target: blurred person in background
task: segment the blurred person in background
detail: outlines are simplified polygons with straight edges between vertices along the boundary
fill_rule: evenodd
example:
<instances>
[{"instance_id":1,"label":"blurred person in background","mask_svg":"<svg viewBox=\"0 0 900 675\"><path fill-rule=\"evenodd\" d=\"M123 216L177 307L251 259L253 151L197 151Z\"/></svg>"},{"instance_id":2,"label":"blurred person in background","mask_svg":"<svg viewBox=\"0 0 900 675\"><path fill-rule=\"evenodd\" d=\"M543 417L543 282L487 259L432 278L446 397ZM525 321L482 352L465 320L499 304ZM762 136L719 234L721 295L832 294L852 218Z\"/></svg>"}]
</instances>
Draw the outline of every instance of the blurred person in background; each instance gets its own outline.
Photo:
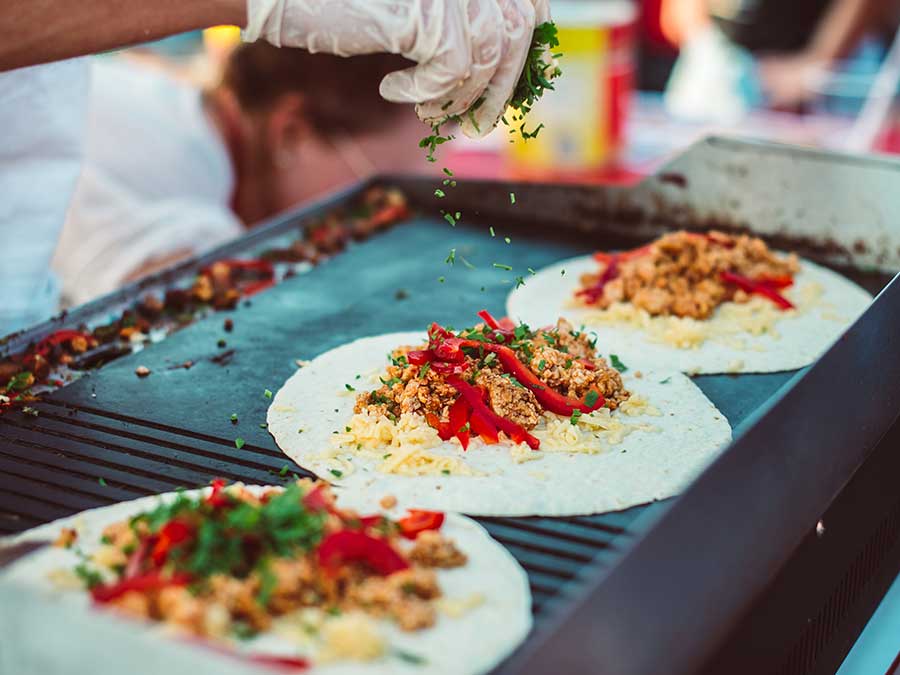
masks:
<instances>
[{"instance_id":1,"label":"blurred person in background","mask_svg":"<svg viewBox=\"0 0 900 675\"><path fill-rule=\"evenodd\" d=\"M375 173L424 167L424 155L417 145L424 129L412 110L381 99L376 82L405 64L402 58L387 54L345 58L279 48L260 42L236 47L226 62L220 84L204 91L147 64L124 58L97 58L92 64L84 163L52 265L61 280L63 301L77 305L144 275L233 238L247 227L312 197Z\"/></svg>"},{"instance_id":2,"label":"blurred person in background","mask_svg":"<svg viewBox=\"0 0 900 675\"><path fill-rule=\"evenodd\" d=\"M462 132L480 138L495 128L515 88L529 52L535 26L550 19L549 0L467 0L459 2L424 2L420 0L119 0L5 0L0 6L0 127L4 132L0 145L0 237L5 245L6 263L0 267L0 336L49 317L57 305L58 290L49 266L81 166L89 80L88 64L78 57L218 25L242 25L244 39L344 56L387 53L403 55L413 65L386 75L379 91L387 100L415 105L421 119L428 122L448 114L463 115Z\"/></svg>"},{"instance_id":3,"label":"blurred person in background","mask_svg":"<svg viewBox=\"0 0 900 675\"><path fill-rule=\"evenodd\" d=\"M683 117L728 121L738 119L753 105L766 105L780 109L801 110L818 95L830 72L839 62L851 55L865 37L874 35L890 44L900 19L900 0L726 0L663 0L663 23L667 20L670 33L681 47L681 53L667 87L666 104L672 112Z\"/></svg>"}]
</instances>

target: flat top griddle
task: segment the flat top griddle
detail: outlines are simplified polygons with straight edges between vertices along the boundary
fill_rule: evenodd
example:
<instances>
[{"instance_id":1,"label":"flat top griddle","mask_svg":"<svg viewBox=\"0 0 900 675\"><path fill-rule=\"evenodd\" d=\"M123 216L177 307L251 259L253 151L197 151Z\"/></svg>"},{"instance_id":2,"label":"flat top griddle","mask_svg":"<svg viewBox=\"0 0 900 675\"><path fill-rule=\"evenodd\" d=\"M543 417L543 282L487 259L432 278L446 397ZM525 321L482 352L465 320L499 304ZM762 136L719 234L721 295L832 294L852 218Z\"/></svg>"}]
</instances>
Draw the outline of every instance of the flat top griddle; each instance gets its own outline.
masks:
<instances>
[{"instance_id":1,"label":"flat top griddle","mask_svg":"<svg viewBox=\"0 0 900 675\"><path fill-rule=\"evenodd\" d=\"M561 259L597 250L633 247L648 238L646 232L617 219L595 222L591 233L541 216L540 189L513 185L460 185L461 221L453 228L435 212L442 204L431 197L431 181L413 180L399 182L421 213L317 267L243 302L233 311L214 314L133 355L118 360L56 392L37 405L37 417L17 411L0 416L0 533L12 533L80 510L177 488L201 485L216 477L255 483L285 483L293 474L308 475L280 452L263 426L270 401L263 392L276 390L296 369L295 359L309 359L356 338L392 331L424 329L431 320L458 327L472 324L479 308L501 314L515 277ZM538 619L546 615L542 610L590 563L610 567L664 508L653 506L587 517L563 518L480 518L494 537L509 548L529 574ZM695 381L738 431L799 374L700 376ZM344 203L356 193L351 191L319 206L292 214L182 269L185 278L207 260L243 252L250 254L269 238L281 237L313 214ZM853 276L872 291L879 291L891 277L883 272L853 270ZM518 212L505 209L503 218L478 205L491 203L515 190ZM136 366L147 366L153 373L144 379L134 375ZM457 262L451 266L444 262L451 248L456 248ZM571 205L559 204L559 217L563 222ZM117 301L140 290L135 287L116 296ZM494 262L514 267L511 273L493 266ZM226 316L234 322L230 332L223 327ZM459 261L462 256L476 267L471 270Z\"/></svg>"}]
</instances>

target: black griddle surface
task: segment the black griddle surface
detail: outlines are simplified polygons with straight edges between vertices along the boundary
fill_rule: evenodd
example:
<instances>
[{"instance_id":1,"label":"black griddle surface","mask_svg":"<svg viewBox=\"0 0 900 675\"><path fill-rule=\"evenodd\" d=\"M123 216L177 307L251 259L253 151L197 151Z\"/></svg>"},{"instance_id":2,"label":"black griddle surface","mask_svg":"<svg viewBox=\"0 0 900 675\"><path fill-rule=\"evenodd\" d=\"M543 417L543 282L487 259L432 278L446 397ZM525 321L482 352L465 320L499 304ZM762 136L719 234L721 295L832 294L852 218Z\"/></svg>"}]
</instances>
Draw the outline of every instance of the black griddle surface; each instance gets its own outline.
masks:
<instances>
[{"instance_id":1,"label":"black griddle surface","mask_svg":"<svg viewBox=\"0 0 900 675\"><path fill-rule=\"evenodd\" d=\"M281 483L290 479L277 474L284 467L303 476L307 473L283 456L262 424L270 401L263 392L276 390L296 370L295 359L309 359L356 338L394 331L423 329L432 321L461 328L477 321L475 313L484 307L500 315L515 277L562 259L604 248L631 246L635 242L561 231L549 233L521 225L489 234L489 223L468 224L468 213L456 228L437 218L415 218L245 302L234 311L215 314L134 355L120 359L49 396L34 417L17 412L0 417L0 532L14 532L81 510L172 489L202 485L216 476L253 483ZM481 518L493 536L507 546L529 573L536 612L590 561L611 562L636 532L636 521L646 506L620 512L577 518ZM706 376L695 379L735 428L793 377L793 372L767 375ZM142 364L153 372L142 380L133 372ZM456 265L444 263L451 248L456 248ZM493 267L493 262L514 266L513 273ZM224 318L233 319L233 331L224 331ZM245 439L242 449L235 448L235 438ZM463 257L476 267L467 269Z\"/></svg>"}]
</instances>

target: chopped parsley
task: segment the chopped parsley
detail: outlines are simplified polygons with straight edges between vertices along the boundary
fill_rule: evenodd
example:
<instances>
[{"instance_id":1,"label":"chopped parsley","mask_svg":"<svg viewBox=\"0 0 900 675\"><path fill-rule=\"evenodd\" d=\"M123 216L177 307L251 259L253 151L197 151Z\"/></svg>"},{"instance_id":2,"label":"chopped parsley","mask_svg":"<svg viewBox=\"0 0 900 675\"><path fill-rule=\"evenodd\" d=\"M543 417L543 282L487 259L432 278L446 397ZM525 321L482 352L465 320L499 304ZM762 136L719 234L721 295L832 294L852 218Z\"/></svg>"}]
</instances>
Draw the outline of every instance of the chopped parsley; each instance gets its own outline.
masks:
<instances>
[{"instance_id":1,"label":"chopped parsley","mask_svg":"<svg viewBox=\"0 0 900 675\"><path fill-rule=\"evenodd\" d=\"M492 238L496 236L495 233L493 226L491 226L490 228L489 226L489 231Z\"/></svg>"},{"instance_id":2,"label":"chopped parsley","mask_svg":"<svg viewBox=\"0 0 900 675\"><path fill-rule=\"evenodd\" d=\"M289 470L289 466L290 465L286 464L279 470L278 475L282 477L286 476Z\"/></svg>"},{"instance_id":3,"label":"chopped parsley","mask_svg":"<svg viewBox=\"0 0 900 675\"><path fill-rule=\"evenodd\" d=\"M335 469L329 469L330 473L336 477L339 478L343 476L343 472L341 470Z\"/></svg>"},{"instance_id":4,"label":"chopped parsley","mask_svg":"<svg viewBox=\"0 0 900 675\"><path fill-rule=\"evenodd\" d=\"M617 354L610 354L610 362L613 368L617 370L621 373L627 372L628 368L619 358Z\"/></svg>"},{"instance_id":5,"label":"chopped parsley","mask_svg":"<svg viewBox=\"0 0 900 675\"><path fill-rule=\"evenodd\" d=\"M241 449L243 448L245 444L245 440L239 437L234 440L234 444L236 448L240 450Z\"/></svg>"},{"instance_id":6,"label":"chopped parsley","mask_svg":"<svg viewBox=\"0 0 900 675\"><path fill-rule=\"evenodd\" d=\"M582 411L575 409L572 413L570 419L570 423L574 426L578 425L579 420L582 415Z\"/></svg>"},{"instance_id":7,"label":"chopped parsley","mask_svg":"<svg viewBox=\"0 0 900 675\"><path fill-rule=\"evenodd\" d=\"M434 194L436 197L440 198L444 198L446 195L444 191L440 189L435 189Z\"/></svg>"},{"instance_id":8,"label":"chopped parsley","mask_svg":"<svg viewBox=\"0 0 900 675\"><path fill-rule=\"evenodd\" d=\"M98 477L97 481L100 486L104 487L108 486L106 480L102 477Z\"/></svg>"},{"instance_id":9,"label":"chopped parsley","mask_svg":"<svg viewBox=\"0 0 900 675\"><path fill-rule=\"evenodd\" d=\"M456 248L451 248L449 254L445 260L445 264L446 263L450 265L454 265L456 258Z\"/></svg>"},{"instance_id":10,"label":"chopped parsley","mask_svg":"<svg viewBox=\"0 0 900 675\"><path fill-rule=\"evenodd\" d=\"M422 656L409 652L400 649L394 648L392 653L399 659L407 663L415 665L423 665L427 663L427 660Z\"/></svg>"},{"instance_id":11,"label":"chopped parsley","mask_svg":"<svg viewBox=\"0 0 900 675\"><path fill-rule=\"evenodd\" d=\"M545 369L546 363L545 359L540 359L539 363L538 364L538 371L541 372Z\"/></svg>"},{"instance_id":12,"label":"chopped parsley","mask_svg":"<svg viewBox=\"0 0 900 675\"><path fill-rule=\"evenodd\" d=\"M593 407L599 399L599 395L597 391L592 389L586 395L584 401L586 406Z\"/></svg>"},{"instance_id":13,"label":"chopped parsley","mask_svg":"<svg viewBox=\"0 0 900 675\"><path fill-rule=\"evenodd\" d=\"M349 384L345 384L345 386L346 390L351 392L355 391L355 388Z\"/></svg>"},{"instance_id":14,"label":"chopped parsley","mask_svg":"<svg viewBox=\"0 0 900 675\"><path fill-rule=\"evenodd\" d=\"M504 264L496 263L496 262L491 265L495 268L500 269L507 271L511 271L513 269L511 266Z\"/></svg>"},{"instance_id":15,"label":"chopped parsley","mask_svg":"<svg viewBox=\"0 0 900 675\"><path fill-rule=\"evenodd\" d=\"M513 206L516 202L516 196L514 192L510 192L509 195L511 204L513 204Z\"/></svg>"},{"instance_id":16,"label":"chopped parsley","mask_svg":"<svg viewBox=\"0 0 900 675\"><path fill-rule=\"evenodd\" d=\"M237 413L232 413L229 418L233 425L238 423L238 417Z\"/></svg>"},{"instance_id":17,"label":"chopped parsley","mask_svg":"<svg viewBox=\"0 0 900 675\"><path fill-rule=\"evenodd\" d=\"M669 376L659 382L661 384L668 384L671 380L671 376Z\"/></svg>"},{"instance_id":18,"label":"chopped parsley","mask_svg":"<svg viewBox=\"0 0 900 675\"><path fill-rule=\"evenodd\" d=\"M263 394L265 398L270 399L272 398L273 394L270 389L265 389Z\"/></svg>"},{"instance_id":19,"label":"chopped parsley","mask_svg":"<svg viewBox=\"0 0 900 675\"><path fill-rule=\"evenodd\" d=\"M22 371L11 378L6 385L6 389L9 391L16 391L20 392L25 390L33 384L34 378L30 371Z\"/></svg>"},{"instance_id":20,"label":"chopped parsley","mask_svg":"<svg viewBox=\"0 0 900 675\"><path fill-rule=\"evenodd\" d=\"M442 472L442 474L446 475L450 475L450 473L451 473L449 469L443 469Z\"/></svg>"}]
</instances>

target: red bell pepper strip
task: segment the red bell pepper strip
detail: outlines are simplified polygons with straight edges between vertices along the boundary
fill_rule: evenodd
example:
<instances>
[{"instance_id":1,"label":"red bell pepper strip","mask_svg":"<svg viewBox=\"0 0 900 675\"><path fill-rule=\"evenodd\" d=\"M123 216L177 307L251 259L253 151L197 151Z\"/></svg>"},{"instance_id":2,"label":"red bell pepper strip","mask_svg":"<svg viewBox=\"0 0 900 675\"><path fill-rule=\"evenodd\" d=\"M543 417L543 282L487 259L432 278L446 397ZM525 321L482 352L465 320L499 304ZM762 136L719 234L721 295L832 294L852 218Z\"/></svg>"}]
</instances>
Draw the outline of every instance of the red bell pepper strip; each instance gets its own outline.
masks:
<instances>
[{"instance_id":1,"label":"red bell pepper strip","mask_svg":"<svg viewBox=\"0 0 900 675\"><path fill-rule=\"evenodd\" d=\"M764 283L757 282L744 276L734 273L725 271L720 273L720 277L724 282L732 284L736 286L747 293L760 295L769 299L783 310L795 309L795 306L778 292L775 287Z\"/></svg>"},{"instance_id":2,"label":"red bell pepper strip","mask_svg":"<svg viewBox=\"0 0 900 675\"><path fill-rule=\"evenodd\" d=\"M173 586L183 586L190 583L190 575L177 573L167 577L155 571L107 585L95 586L90 592L93 599L96 603L104 604L112 601L131 591L143 592L154 591Z\"/></svg>"},{"instance_id":3,"label":"red bell pepper strip","mask_svg":"<svg viewBox=\"0 0 900 675\"><path fill-rule=\"evenodd\" d=\"M794 282L792 277L788 275L782 276L765 276L754 279L755 282L768 287L779 290L791 287Z\"/></svg>"},{"instance_id":4,"label":"red bell pepper strip","mask_svg":"<svg viewBox=\"0 0 900 675\"><path fill-rule=\"evenodd\" d=\"M499 320L495 319L486 309L480 311L477 315L484 321L486 325L496 333L502 334L506 337L514 337L515 323L509 317L505 317Z\"/></svg>"},{"instance_id":5,"label":"red bell pepper strip","mask_svg":"<svg viewBox=\"0 0 900 675\"><path fill-rule=\"evenodd\" d=\"M311 661L302 657L296 657L251 653L243 657L252 663L260 665L283 672L295 672L307 670L311 667Z\"/></svg>"},{"instance_id":6,"label":"red bell pepper strip","mask_svg":"<svg viewBox=\"0 0 900 675\"><path fill-rule=\"evenodd\" d=\"M529 433L521 426L494 413L483 400L481 391L473 386L456 377L447 378L447 383L454 387L468 402L475 414L476 411L500 431L502 431L516 443L526 442L534 451L540 447L540 441Z\"/></svg>"},{"instance_id":7,"label":"red bell pepper strip","mask_svg":"<svg viewBox=\"0 0 900 675\"><path fill-rule=\"evenodd\" d=\"M606 263L605 269L599 278L592 286L581 289L576 292L576 296L582 297L590 304L596 303L598 299L602 296L606 285L618 275L619 258L618 254L612 254Z\"/></svg>"},{"instance_id":8,"label":"red bell pepper strip","mask_svg":"<svg viewBox=\"0 0 900 675\"><path fill-rule=\"evenodd\" d=\"M450 433L458 439L464 451L468 448L470 436L468 425L471 409L465 398L461 396L451 405L449 412L449 427Z\"/></svg>"},{"instance_id":9,"label":"red bell pepper strip","mask_svg":"<svg viewBox=\"0 0 900 675\"><path fill-rule=\"evenodd\" d=\"M414 350L408 352L406 356L408 362L413 365L423 365L432 361L434 357L432 350Z\"/></svg>"},{"instance_id":10,"label":"red bell pepper strip","mask_svg":"<svg viewBox=\"0 0 900 675\"><path fill-rule=\"evenodd\" d=\"M445 518L442 512L409 509L409 515L398 520L397 524L403 537L412 540L416 539L419 533L428 530L437 530L441 528Z\"/></svg>"},{"instance_id":11,"label":"red bell pepper strip","mask_svg":"<svg viewBox=\"0 0 900 675\"><path fill-rule=\"evenodd\" d=\"M143 538L128 559L123 574L123 578L127 580L141 575L147 557L154 544L155 537L151 536Z\"/></svg>"},{"instance_id":12,"label":"red bell pepper strip","mask_svg":"<svg viewBox=\"0 0 900 675\"><path fill-rule=\"evenodd\" d=\"M620 262L629 260L649 254L652 250L653 244L648 244L634 249L613 253L609 253L600 251L593 254L593 258L599 263L608 264L614 258Z\"/></svg>"},{"instance_id":13,"label":"red bell pepper strip","mask_svg":"<svg viewBox=\"0 0 900 675\"><path fill-rule=\"evenodd\" d=\"M193 527L183 521L175 520L171 520L162 527L157 534L157 537L151 553L151 558L154 564L159 567L165 563L172 548L191 539L194 535L194 531Z\"/></svg>"},{"instance_id":14,"label":"red bell pepper strip","mask_svg":"<svg viewBox=\"0 0 900 675\"><path fill-rule=\"evenodd\" d=\"M340 530L329 535L322 541L317 552L319 564L322 568L334 572L342 565L354 562L364 562L374 571L385 576L408 568L409 566L405 559L384 540L356 530Z\"/></svg>"},{"instance_id":15,"label":"red bell pepper strip","mask_svg":"<svg viewBox=\"0 0 900 675\"><path fill-rule=\"evenodd\" d=\"M210 505L214 508L220 508L231 504L231 500L227 493L224 490L226 483L225 479L214 479L212 482L212 490L210 494L206 499L206 503Z\"/></svg>"},{"instance_id":16,"label":"red bell pepper strip","mask_svg":"<svg viewBox=\"0 0 900 675\"><path fill-rule=\"evenodd\" d=\"M443 424L435 413L426 413L425 416L427 423L438 432L439 437L444 441L448 441L452 436L448 424Z\"/></svg>"},{"instance_id":17,"label":"red bell pepper strip","mask_svg":"<svg viewBox=\"0 0 900 675\"><path fill-rule=\"evenodd\" d=\"M498 430L486 415L479 410L473 409L470 415L469 421L472 432L476 433L482 440L485 444L490 445L499 443Z\"/></svg>"},{"instance_id":18,"label":"red bell pepper strip","mask_svg":"<svg viewBox=\"0 0 900 675\"><path fill-rule=\"evenodd\" d=\"M321 486L317 486L304 495L302 499L302 503L305 508L314 512L319 512L329 510L329 505L324 496L324 491Z\"/></svg>"}]
</instances>

